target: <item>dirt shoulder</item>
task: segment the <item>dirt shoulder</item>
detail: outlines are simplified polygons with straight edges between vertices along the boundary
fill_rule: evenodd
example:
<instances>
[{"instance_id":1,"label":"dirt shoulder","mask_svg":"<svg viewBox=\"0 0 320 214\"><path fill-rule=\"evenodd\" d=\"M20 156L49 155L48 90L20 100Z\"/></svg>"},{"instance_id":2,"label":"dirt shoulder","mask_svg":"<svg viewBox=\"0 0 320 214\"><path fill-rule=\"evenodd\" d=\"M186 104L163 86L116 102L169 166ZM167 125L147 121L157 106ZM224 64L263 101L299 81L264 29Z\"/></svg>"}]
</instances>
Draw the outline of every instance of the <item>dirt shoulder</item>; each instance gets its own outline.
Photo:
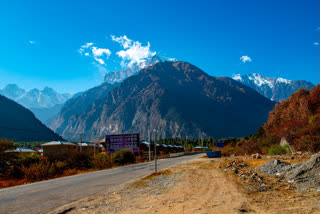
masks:
<instances>
[{"instance_id":1,"label":"dirt shoulder","mask_svg":"<svg viewBox=\"0 0 320 214\"><path fill-rule=\"evenodd\" d=\"M68 210L68 213L239 213L243 212L266 213L301 213L319 213L320 209L319 205L320 197L320 192L297 192L290 189L283 191L280 189L272 189L272 184L266 178L265 181L270 188L265 191L252 191L250 185L247 181L239 182L238 171L236 174L230 170L224 170L225 165L232 161L229 159L216 159L198 158L198 159L176 166L156 174L131 183L109 189L99 195L81 200L57 209L52 213L57 213ZM249 165L246 170L251 170Z\"/></svg>"}]
</instances>

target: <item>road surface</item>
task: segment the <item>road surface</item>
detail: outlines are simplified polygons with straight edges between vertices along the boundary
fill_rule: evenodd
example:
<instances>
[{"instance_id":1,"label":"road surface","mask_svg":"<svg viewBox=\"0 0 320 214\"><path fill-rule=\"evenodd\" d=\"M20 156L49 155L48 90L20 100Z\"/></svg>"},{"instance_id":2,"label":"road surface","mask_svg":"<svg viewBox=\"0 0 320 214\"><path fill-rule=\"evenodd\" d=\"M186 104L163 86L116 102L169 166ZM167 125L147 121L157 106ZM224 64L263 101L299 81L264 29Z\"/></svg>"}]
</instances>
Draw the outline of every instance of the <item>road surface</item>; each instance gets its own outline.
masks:
<instances>
[{"instance_id":1,"label":"road surface","mask_svg":"<svg viewBox=\"0 0 320 214\"><path fill-rule=\"evenodd\" d=\"M42 213L50 211L57 207L86 197L97 193L103 191L107 188L112 186L121 184L146 176L154 171L154 162L150 162L139 164L126 166L117 168L98 171L90 173L71 176L44 181L25 185L2 189L0 191L0 213L21 213L25 214L34 213ZM175 158L158 160L158 169L161 170L184 162L201 156L202 154L198 154L196 155L184 156Z\"/></svg>"}]
</instances>

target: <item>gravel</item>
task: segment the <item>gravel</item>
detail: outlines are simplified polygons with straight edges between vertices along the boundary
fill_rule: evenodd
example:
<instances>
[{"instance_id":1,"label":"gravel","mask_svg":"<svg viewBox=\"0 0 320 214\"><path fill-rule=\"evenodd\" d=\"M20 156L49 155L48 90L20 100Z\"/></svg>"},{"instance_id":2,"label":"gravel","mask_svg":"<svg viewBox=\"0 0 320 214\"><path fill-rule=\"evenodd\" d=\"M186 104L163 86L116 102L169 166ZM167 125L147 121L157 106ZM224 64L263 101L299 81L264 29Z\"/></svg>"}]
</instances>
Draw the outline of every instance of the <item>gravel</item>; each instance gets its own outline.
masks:
<instances>
[{"instance_id":1,"label":"gravel","mask_svg":"<svg viewBox=\"0 0 320 214\"><path fill-rule=\"evenodd\" d=\"M307 161L292 169L288 175L286 177L288 181L302 185L306 187L311 186L309 187L314 187L318 188L320 185L320 153L318 153L314 155Z\"/></svg>"},{"instance_id":2,"label":"gravel","mask_svg":"<svg viewBox=\"0 0 320 214\"><path fill-rule=\"evenodd\" d=\"M292 164L278 160L273 160L266 163L256 168L261 171L268 175L280 177L285 178L288 182L297 184L301 189L310 188L314 188L316 189L320 187L320 153L316 153L318 154L313 155L310 159L302 163Z\"/></svg>"},{"instance_id":3,"label":"gravel","mask_svg":"<svg viewBox=\"0 0 320 214\"><path fill-rule=\"evenodd\" d=\"M259 170L263 172L268 175L273 176L282 176L292 168L290 167L292 167L290 163L285 162L278 160L272 160L256 168Z\"/></svg>"}]
</instances>

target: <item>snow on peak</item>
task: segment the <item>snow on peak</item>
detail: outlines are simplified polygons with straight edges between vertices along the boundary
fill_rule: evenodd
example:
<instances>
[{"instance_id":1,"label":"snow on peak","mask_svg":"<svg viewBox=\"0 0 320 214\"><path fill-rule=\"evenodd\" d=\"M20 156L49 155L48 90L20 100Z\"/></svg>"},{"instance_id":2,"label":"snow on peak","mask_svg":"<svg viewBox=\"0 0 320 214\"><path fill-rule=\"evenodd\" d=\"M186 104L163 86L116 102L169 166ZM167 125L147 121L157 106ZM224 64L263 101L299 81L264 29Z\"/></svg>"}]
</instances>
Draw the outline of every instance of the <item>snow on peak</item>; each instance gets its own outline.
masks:
<instances>
[{"instance_id":1,"label":"snow on peak","mask_svg":"<svg viewBox=\"0 0 320 214\"><path fill-rule=\"evenodd\" d=\"M273 83L270 78L263 77L262 75L255 73L248 75L248 78L253 81L254 81L254 83L258 86L267 85L271 88L275 87L274 86Z\"/></svg>"},{"instance_id":2,"label":"snow on peak","mask_svg":"<svg viewBox=\"0 0 320 214\"><path fill-rule=\"evenodd\" d=\"M276 82L282 83L289 84L293 81L291 80L289 80L282 78L278 78L277 77Z\"/></svg>"},{"instance_id":3,"label":"snow on peak","mask_svg":"<svg viewBox=\"0 0 320 214\"><path fill-rule=\"evenodd\" d=\"M240 81L242 80L241 75L239 74L234 74L232 78L235 80Z\"/></svg>"}]
</instances>

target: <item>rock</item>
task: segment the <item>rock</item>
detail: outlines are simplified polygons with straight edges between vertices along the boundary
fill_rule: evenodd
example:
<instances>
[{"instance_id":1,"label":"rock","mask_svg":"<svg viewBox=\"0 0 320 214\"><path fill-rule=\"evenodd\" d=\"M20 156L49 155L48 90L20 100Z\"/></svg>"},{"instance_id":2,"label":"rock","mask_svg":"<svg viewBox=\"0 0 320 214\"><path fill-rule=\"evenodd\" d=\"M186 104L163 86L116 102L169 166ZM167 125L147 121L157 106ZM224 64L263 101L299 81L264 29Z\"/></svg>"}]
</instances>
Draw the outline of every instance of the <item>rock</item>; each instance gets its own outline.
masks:
<instances>
[{"instance_id":1,"label":"rock","mask_svg":"<svg viewBox=\"0 0 320 214\"><path fill-rule=\"evenodd\" d=\"M303 163L298 164L292 169L290 174L288 174L287 179L288 180L292 180L296 183L300 184L304 186L317 187L320 183L320 153L316 153L318 154L313 155L309 160Z\"/></svg>"},{"instance_id":2,"label":"rock","mask_svg":"<svg viewBox=\"0 0 320 214\"><path fill-rule=\"evenodd\" d=\"M250 156L254 159L261 159L262 158L260 154L258 153L254 154L253 154Z\"/></svg>"},{"instance_id":3,"label":"rock","mask_svg":"<svg viewBox=\"0 0 320 214\"><path fill-rule=\"evenodd\" d=\"M257 169L263 172L268 175L274 176L276 175L282 177L280 176L284 176L284 175L287 171L291 169L291 164L289 163L278 160L272 160L274 161L270 161L256 168Z\"/></svg>"}]
</instances>

